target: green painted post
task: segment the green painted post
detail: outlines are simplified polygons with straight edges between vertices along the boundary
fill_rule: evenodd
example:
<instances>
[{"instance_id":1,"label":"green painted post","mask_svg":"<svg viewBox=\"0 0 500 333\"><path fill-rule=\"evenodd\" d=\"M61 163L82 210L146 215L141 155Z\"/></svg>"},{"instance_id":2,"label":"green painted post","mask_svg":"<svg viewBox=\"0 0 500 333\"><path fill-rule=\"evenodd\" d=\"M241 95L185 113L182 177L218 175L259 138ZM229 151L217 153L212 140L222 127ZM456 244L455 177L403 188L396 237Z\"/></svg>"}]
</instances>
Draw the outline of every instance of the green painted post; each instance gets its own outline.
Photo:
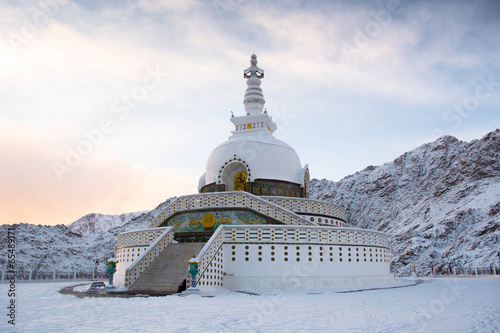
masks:
<instances>
[{"instance_id":1,"label":"green painted post","mask_svg":"<svg viewBox=\"0 0 500 333\"><path fill-rule=\"evenodd\" d=\"M198 263L194 257L193 259L189 260L189 272L191 275L191 286L187 289L190 291L199 291L199 289L197 289L197 283L196 281L197 275L199 272L199 261Z\"/></svg>"},{"instance_id":2,"label":"green painted post","mask_svg":"<svg viewBox=\"0 0 500 333\"><path fill-rule=\"evenodd\" d=\"M118 261L113 257L107 260L107 262L108 267L107 271L109 275L109 283L108 288L115 288L113 285L113 276L116 271L116 265Z\"/></svg>"}]
</instances>

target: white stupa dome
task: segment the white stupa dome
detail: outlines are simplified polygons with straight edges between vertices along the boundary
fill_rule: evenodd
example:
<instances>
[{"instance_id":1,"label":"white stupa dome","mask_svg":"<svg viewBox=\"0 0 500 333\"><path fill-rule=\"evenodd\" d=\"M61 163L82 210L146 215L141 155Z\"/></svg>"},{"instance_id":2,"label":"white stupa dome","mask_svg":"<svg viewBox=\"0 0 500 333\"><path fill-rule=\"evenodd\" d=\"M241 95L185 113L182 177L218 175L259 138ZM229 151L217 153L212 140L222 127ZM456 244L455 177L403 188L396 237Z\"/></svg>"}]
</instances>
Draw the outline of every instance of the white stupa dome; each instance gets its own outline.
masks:
<instances>
[{"instance_id":1,"label":"white stupa dome","mask_svg":"<svg viewBox=\"0 0 500 333\"><path fill-rule=\"evenodd\" d=\"M234 135L228 140L216 147L211 154L207 163L205 175L205 180L207 184L214 182L218 183L221 170L229 164L228 161L235 163L240 163L247 166L248 172L248 176L247 181L253 181L257 179L266 179L291 182L297 184L301 184L300 175L302 168L299 157L293 148L284 142L273 137L271 133L262 131L262 132L246 135Z\"/></svg>"}]
</instances>

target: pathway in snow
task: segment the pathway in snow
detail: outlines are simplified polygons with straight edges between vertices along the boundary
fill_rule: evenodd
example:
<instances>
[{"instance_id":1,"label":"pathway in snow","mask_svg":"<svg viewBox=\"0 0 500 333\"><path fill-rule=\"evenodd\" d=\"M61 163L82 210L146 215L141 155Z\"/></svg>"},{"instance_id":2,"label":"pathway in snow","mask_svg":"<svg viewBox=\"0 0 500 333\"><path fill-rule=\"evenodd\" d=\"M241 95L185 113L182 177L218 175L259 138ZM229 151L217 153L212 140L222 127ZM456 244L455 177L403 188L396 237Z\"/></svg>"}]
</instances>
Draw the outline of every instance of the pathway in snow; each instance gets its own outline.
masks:
<instances>
[{"instance_id":1,"label":"pathway in snow","mask_svg":"<svg viewBox=\"0 0 500 333\"><path fill-rule=\"evenodd\" d=\"M5 313L0 322L0 332L43 332L64 331L87 332L243 332L307 332L311 331L334 332L449 332L453 331L480 332L495 332L500 330L500 278L464 278L459 279L426 279L420 284L411 287L373 290L366 290L361 292L339 293L338 289L322 290L260 291L255 295L237 292L224 292L212 293L206 297L195 295L183 297L173 296L140 298L78 298L71 295L64 295L57 292L62 288L76 283L67 282L49 283L18 283L16 287L16 329L7 323L7 284L0 284L0 304Z\"/></svg>"}]
</instances>

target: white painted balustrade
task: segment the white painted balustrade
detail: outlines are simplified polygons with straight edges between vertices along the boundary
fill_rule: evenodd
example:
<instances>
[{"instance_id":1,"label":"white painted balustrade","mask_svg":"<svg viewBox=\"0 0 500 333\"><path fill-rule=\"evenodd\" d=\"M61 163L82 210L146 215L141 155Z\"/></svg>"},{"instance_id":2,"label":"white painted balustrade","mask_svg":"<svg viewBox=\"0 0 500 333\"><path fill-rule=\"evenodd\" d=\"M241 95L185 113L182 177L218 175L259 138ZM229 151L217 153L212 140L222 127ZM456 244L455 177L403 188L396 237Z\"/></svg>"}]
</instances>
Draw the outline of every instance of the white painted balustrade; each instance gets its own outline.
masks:
<instances>
[{"instance_id":1,"label":"white painted balustrade","mask_svg":"<svg viewBox=\"0 0 500 333\"><path fill-rule=\"evenodd\" d=\"M308 199L281 197L261 197L242 191L233 191L231 192L218 192L190 195L178 197L154 218L149 228L154 228L159 226L167 219L176 213L193 210L225 208L247 208L269 217L279 220L286 224L295 225L317 225L317 223L308 220L296 212L312 214L321 214L334 217L341 220L346 221L346 217L345 210L340 206L331 203Z\"/></svg>"}]
</instances>

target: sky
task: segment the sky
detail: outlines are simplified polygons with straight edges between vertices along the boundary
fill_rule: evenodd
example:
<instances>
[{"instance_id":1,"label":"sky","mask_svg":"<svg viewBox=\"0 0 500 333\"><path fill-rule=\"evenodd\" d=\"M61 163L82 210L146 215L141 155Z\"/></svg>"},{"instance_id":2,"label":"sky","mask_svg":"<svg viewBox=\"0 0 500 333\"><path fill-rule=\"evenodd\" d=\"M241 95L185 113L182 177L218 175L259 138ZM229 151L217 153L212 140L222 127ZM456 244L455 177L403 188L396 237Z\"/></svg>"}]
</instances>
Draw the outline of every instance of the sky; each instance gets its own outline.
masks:
<instances>
[{"instance_id":1,"label":"sky","mask_svg":"<svg viewBox=\"0 0 500 333\"><path fill-rule=\"evenodd\" d=\"M477 139L500 127L500 1L426 1L422 0L352 1L177 0L97 1L41 0L37 1L0 1L0 223L68 224L88 213L118 214L152 209L169 197L197 193L197 185L211 151L230 136L233 127L229 120L232 111L237 115L244 115L243 98L247 84L242 75L254 51L265 74L262 85L267 110L279 126L274 136L295 148L303 164L309 164L311 177L337 181L370 165L380 165L393 160L403 153L445 135L452 135L463 141Z\"/></svg>"}]
</instances>

